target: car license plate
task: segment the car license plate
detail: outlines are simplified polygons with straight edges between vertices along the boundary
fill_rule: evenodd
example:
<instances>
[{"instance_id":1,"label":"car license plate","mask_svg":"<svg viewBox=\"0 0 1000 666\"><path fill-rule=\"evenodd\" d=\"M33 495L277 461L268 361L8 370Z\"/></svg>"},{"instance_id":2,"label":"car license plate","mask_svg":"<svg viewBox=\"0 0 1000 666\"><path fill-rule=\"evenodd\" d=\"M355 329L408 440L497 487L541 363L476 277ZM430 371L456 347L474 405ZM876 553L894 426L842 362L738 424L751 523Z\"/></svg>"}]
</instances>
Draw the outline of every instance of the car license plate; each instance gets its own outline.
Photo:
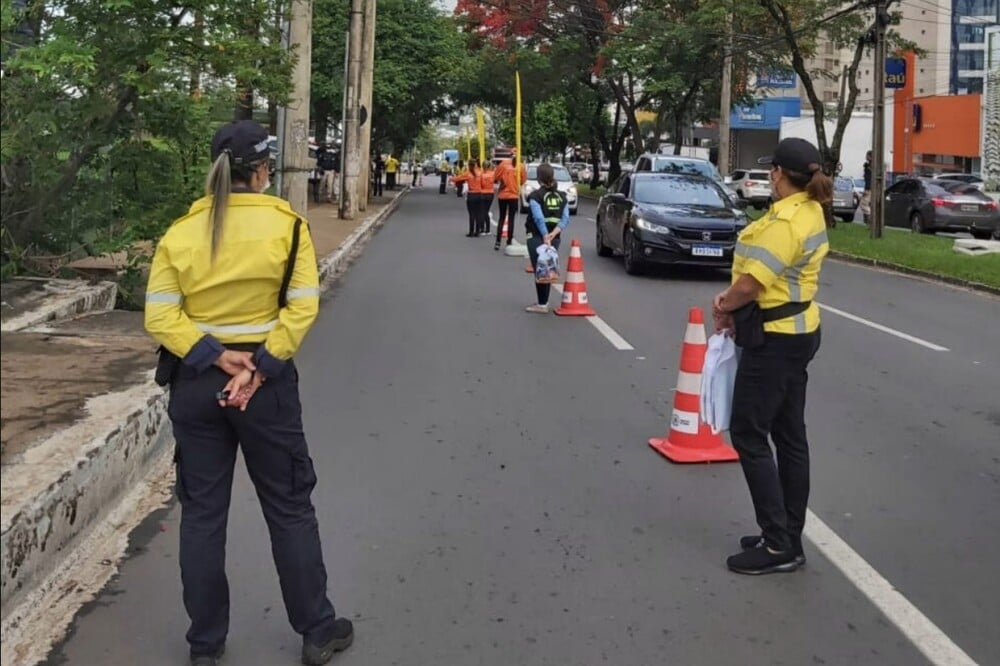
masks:
<instances>
[{"instance_id":1,"label":"car license plate","mask_svg":"<svg viewBox=\"0 0 1000 666\"><path fill-rule=\"evenodd\" d=\"M978 204L964 204L961 206L961 210L967 212L978 212L979 208Z\"/></svg>"},{"instance_id":2,"label":"car license plate","mask_svg":"<svg viewBox=\"0 0 1000 666\"><path fill-rule=\"evenodd\" d=\"M692 249L692 256L709 257L723 257L723 248L713 246L695 245Z\"/></svg>"}]
</instances>

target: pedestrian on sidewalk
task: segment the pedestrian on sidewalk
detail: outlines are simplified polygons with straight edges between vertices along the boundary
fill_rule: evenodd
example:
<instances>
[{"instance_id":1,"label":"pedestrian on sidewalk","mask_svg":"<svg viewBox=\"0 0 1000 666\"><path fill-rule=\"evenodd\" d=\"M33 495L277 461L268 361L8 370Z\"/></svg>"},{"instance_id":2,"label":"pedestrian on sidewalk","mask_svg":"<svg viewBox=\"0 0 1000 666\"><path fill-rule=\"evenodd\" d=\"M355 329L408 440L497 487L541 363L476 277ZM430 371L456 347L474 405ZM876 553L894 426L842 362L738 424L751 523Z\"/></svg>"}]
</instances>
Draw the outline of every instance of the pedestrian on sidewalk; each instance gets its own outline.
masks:
<instances>
[{"instance_id":1,"label":"pedestrian on sidewalk","mask_svg":"<svg viewBox=\"0 0 1000 666\"><path fill-rule=\"evenodd\" d=\"M169 412L175 440L176 490L181 505L180 560L184 604L191 622L187 632L192 666L214 666L223 654L229 627L230 594L225 570L227 521L237 449L241 449L269 529L272 551L290 624L303 638L302 663L323 665L354 640L351 621L337 616L329 598L317 519L310 496L317 480L302 427L297 370L292 359L319 312L319 285L315 253L308 227L284 200L262 193L269 188L267 129L252 120L224 124L213 137L211 148L213 164L206 181L206 195L170 227L157 246L147 288L144 327L162 346L156 381L170 384Z\"/></svg>"},{"instance_id":2,"label":"pedestrian on sidewalk","mask_svg":"<svg viewBox=\"0 0 1000 666\"><path fill-rule=\"evenodd\" d=\"M388 190L393 191L396 189L397 179L397 175L399 168L399 160L390 152L389 156L385 163L385 170Z\"/></svg>"},{"instance_id":3,"label":"pedestrian on sidewalk","mask_svg":"<svg viewBox=\"0 0 1000 666\"><path fill-rule=\"evenodd\" d=\"M422 166L417 159L413 159L411 187L417 187L418 185L422 185Z\"/></svg>"},{"instance_id":4,"label":"pedestrian on sidewalk","mask_svg":"<svg viewBox=\"0 0 1000 666\"><path fill-rule=\"evenodd\" d=\"M317 165L322 170L323 178L323 187L325 190L325 198L328 203L333 203L336 192L336 188L339 181L340 162L339 155L328 143L322 143L317 152Z\"/></svg>"},{"instance_id":5,"label":"pedestrian on sidewalk","mask_svg":"<svg viewBox=\"0 0 1000 666\"><path fill-rule=\"evenodd\" d=\"M516 154L509 160L504 160L496 171L496 178L499 184L497 233L494 248L497 252L501 248L503 227L506 220L508 230L507 245L511 245L514 238L515 220L520 198L520 191L527 178L526 168L519 162Z\"/></svg>"},{"instance_id":6,"label":"pedestrian on sidewalk","mask_svg":"<svg viewBox=\"0 0 1000 666\"><path fill-rule=\"evenodd\" d=\"M488 160L481 165L480 174L480 194L478 210L478 234L482 236L489 236L491 232L490 212L496 191L496 186L495 169L492 161Z\"/></svg>"},{"instance_id":7,"label":"pedestrian on sidewalk","mask_svg":"<svg viewBox=\"0 0 1000 666\"><path fill-rule=\"evenodd\" d=\"M863 216L863 220L866 225L870 223L871 203L872 169L872 151L867 151L863 168L863 192L860 204Z\"/></svg>"},{"instance_id":8,"label":"pedestrian on sidewalk","mask_svg":"<svg viewBox=\"0 0 1000 666\"><path fill-rule=\"evenodd\" d=\"M383 197L383 173L385 169L385 163L380 153L376 153L372 165L372 196Z\"/></svg>"},{"instance_id":9,"label":"pedestrian on sidewalk","mask_svg":"<svg viewBox=\"0 0 1000 666\"><path fill-rule=\"evenodd\" d=\"M820 271L829 248L823 206L832 200L833 182L821 169L821 157L815 146L804 139L792 138L781 141L769 159L773 204L767 213L742 231L732 267L732 285L714 298L713 313L716 329L733 331L742 350L735 382L730 431L749 489L761 533L740 538L741 552L728 558L729 569L742 575L793 571L806 562L802 542L810 484L809 453L804 416L809 365L820 346L820 310L813 300L818 292ZM773 452L767 436L775 443Z\"/></svg>"},{"instance_id":10,"label":"pedestrian on sidewalk","mask_svg":"<svg viewBox=\"0 0 1000 666\"><path fill-rule=\"evenodd\" d=\"M477 158L471 158L466 169L459 175L453 176L451 180L457 189L466 186L466 204L468 216L468 232L465 237L474 237L478 235L480 210L481 206L481 172Z\"/></svg>"},{"instance_id":11,"label":"pedestrian on sidewalk","mask_svg":"<svg viewBox=\"0 0 1000 666\"><path fill-rule=\"evenodd\" d=\"M528 198L530 212L525 221L526 235L530 261L533 269L537 268L539 248L543 245L550 245L558 250L562 231L569 225L570 217L566 195L558 190L553 167L546 162L538 166L538 179L541 187ZM527 312L543 314L549 312L548 304L551 288L550 284L542 284L535 282L536 303L526 307Z\"/></svg>"},{"instance_id":12,"label":"pedestrian on sidewalk","mask_svg":"<svg viewBox=\"0 0 1000 666\"><path fill-rule=\"evenodd\" d=\"M438 164L438 174L440 179L439 188L439 194L442 195L446 194L446 190L449 176L451 173L451 165L449 159L445 158Z\"/></svg>"}]
</instances>

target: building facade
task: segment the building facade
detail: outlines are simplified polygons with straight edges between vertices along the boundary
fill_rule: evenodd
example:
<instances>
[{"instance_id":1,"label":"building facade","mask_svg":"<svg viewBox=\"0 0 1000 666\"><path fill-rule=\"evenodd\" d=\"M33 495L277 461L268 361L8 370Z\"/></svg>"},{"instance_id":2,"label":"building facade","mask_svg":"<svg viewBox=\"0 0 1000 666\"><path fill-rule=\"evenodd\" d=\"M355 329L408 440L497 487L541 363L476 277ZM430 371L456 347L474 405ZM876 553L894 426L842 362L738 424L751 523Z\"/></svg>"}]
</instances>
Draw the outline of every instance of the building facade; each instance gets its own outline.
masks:
<instances>
[{"instance_id":1,"label":"building facade","mask_svg":"<svg viewBox=\"0 0 1000 666\"><path fill-rule=\"evenodd\" d=\"M953 0L951 20L950 94L982 93L986 72L986 28L1000 24L1000 0Z\"/></svg>"}]
</instances>

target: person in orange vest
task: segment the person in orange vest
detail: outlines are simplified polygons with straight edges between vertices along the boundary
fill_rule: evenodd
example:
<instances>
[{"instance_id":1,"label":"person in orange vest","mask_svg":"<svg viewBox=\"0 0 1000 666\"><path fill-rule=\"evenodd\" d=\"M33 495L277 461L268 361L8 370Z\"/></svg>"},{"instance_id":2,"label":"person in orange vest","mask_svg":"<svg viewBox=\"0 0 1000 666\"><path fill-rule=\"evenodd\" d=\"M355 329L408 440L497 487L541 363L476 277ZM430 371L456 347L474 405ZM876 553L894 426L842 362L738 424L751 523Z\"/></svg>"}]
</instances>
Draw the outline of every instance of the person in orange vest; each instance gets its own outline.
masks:
<instances>
[{"instance_id":1,"label":"person in orange vest","mask_svg":"<svg viewBox=\"0 0 1000 666\"><path fill-rule=\"evenodd\" d=\"M468 168L452 177L451 181L460 192L463 185L466 189L466 203L469 221L467 237L474 237L478 235L481 198L481 172L477 158L471 158L468 163Z\"/></svg>"},{"instance_id":2,"label":"person in orange vest","mask_svg":"<svg viewBox=\"0 0 1000 666\"><path fill-rule=\"evenodd\" d=\"M516 152L510 160L504 160L496 170L496 178L499 184L498 202L499 212L497 224L497 232L494 250L499 251L502 241L502 232L504 223L506 220L508 231L507 245L511 245L514 237L515 219L518 207L521 188L527 179L526 169L518 160Z\"/></svg>"},{"instance_id":3,"label":"person in orange vest","mask_svg":"<svg viewBox=\"0 0 1000 666\"><path fill-rule=\"evenodd\" d=\"M487 161L481 168L480 173L478 218L477 231L479 235L490 235L491 231L491 225L489 216L496 191L496 172L491 161Z\"/></svg>"}]
</instances>

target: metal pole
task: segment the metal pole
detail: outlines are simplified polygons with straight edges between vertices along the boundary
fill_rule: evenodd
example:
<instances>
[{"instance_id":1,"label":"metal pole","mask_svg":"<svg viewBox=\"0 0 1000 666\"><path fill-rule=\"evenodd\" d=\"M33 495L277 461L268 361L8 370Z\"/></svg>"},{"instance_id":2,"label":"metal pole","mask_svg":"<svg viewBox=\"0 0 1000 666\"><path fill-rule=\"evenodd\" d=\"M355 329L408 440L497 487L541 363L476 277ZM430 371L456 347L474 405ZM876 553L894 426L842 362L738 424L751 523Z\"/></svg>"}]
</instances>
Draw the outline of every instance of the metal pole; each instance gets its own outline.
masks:
<instances>
[{"instance_id":1,"label":"metal pole","mask_svg":"<svg viewBox=\"0 0 1000 666\"><path fill-rule=\"evenodd\" d=\"M886 47L886 30L888 22L887 0L876 0L876 33L874 49L874 88L872 177L870 235L874 239L881 238L883 230L883 216L885 192L885 73Z\"/></svg>"},{"instance_id":2,"label":"metal pole","mask_svg":"<svg viewBox=\"0 0 1000 666\"><path fill-rule=\"evenodd\" d=\"M730 143L731 137L730 125L732 82L731 83L732 71L733 27L734 14L730 12L728 17L727 40L724 54L721 84L721 101L720 106L719 129L718 168L722 176L727 176L731 170L730 157L731 148Z\"/></svg>"},{"instance_id":3,"label":"metal pole","mask_svg":"<svg viewBox=\"0 0 1000 666\"><path fill-rule=\"evenodd\" d=\"M359 210L358 199L362 191L359 182L362 170L361 163L365 157L360 154L359 136L360 92L362 48L363 15L364 11L363 0L352 0L349 25L348 66L346 83L347 93L347 100L345 116L344 139L346 147L342 152L342 168L345 174L344 185L341 191L341 217L345 219L353 219Z\"/></svg>"},{"instance_id":4,"label":"metal pole","mask_svg":"<svg viewBox=\"0 0 1000 666\"><path fill-rule=\"evenodd\" d=\"M338 213L340 218L345 218L345 206L344 193L346 184L345 167L346 152L348 144L346 133L348 110L348 81L350 38L350 32L345 32L343 73L342 86L342 112L340 128L340 146L341 168L338 177L339 182Z\"/></svg>"}]
</instances>

